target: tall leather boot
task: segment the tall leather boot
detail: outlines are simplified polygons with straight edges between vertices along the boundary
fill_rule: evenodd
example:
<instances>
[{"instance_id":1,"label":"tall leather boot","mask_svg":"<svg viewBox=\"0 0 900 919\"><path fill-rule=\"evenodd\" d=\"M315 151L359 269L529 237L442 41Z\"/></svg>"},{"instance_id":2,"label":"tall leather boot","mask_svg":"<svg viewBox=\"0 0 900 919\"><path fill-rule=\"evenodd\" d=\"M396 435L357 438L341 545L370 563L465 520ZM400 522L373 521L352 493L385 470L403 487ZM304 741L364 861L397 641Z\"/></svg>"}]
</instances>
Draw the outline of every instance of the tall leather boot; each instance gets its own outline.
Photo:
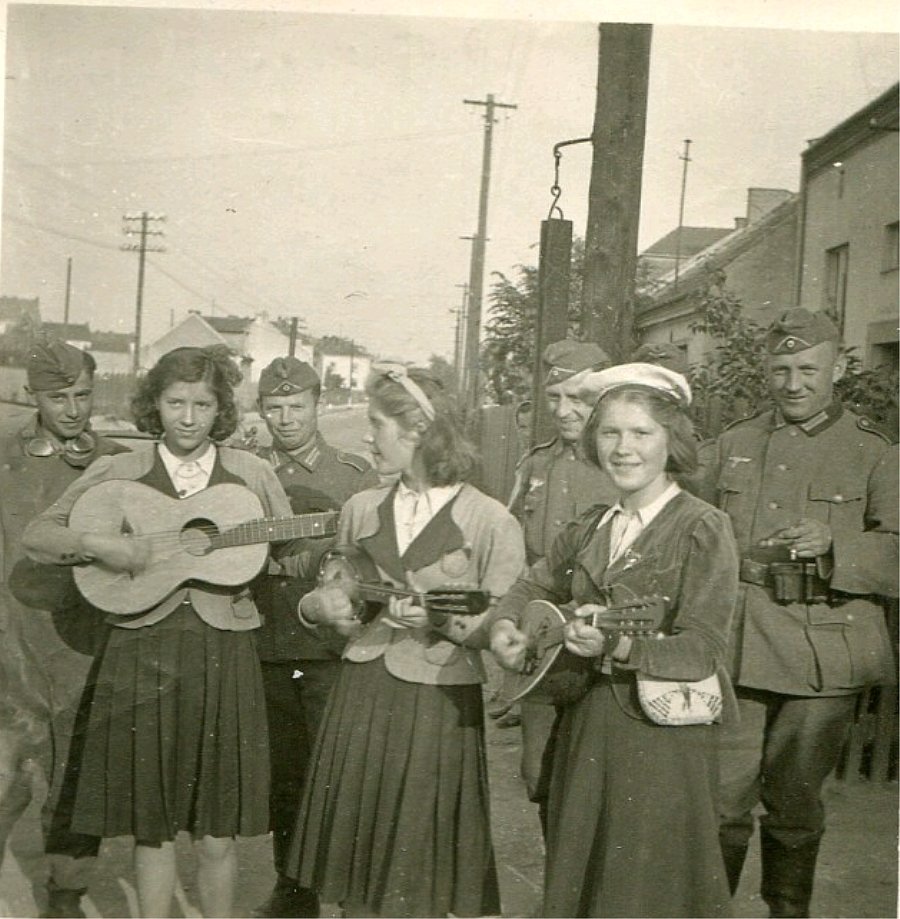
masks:
<instances>
[{"instance_id":1,"label":"tall leather boot","mask_svg":"<svg viewBox=\"0 0 900 919\"><path fill-rule=\"evenodd\" d=\"M250 910L250 915L256 919L289 919L307 919L319 916L319 901L315 892L306 888L299 887L294 880L283 876L279 876L271 894L265 902Z\"/></svg>"},{"instance_id":2,"label":"tall leather boot","mask_svg":"<svg viewBox=\"0 0 900 919\"><path fill-rule=\"evenodd\" d=\"M87 892L86 888L74 889L67 889L58 887L51 878L47 886L47 906L41 914L42 919L84 919L85 915L81 907L81 898Z\"/></svg>"},{"instance_id":3,"label":"tall leather boot","mask_svg":"<svg viewBox=\"0 0 900 919\"><path fill-rule=\"evenodd\" d=\"M748 849L748 844L733 844L720 840L721 847L730 893L733 897L737 890Z\"/></svg>"},{"instance_id":4,"label":"tall leather boot","mask_svg":"<svg viewBox=\"0 0 900 919\"><path fill-rule=\"evenodd\" d=\"M761 833L762 881L761 893L770 910L770 917L808 917L820 841L820 837L797 845L786 845L775 838L763 827Z\"/></svg>"}]
</instances>

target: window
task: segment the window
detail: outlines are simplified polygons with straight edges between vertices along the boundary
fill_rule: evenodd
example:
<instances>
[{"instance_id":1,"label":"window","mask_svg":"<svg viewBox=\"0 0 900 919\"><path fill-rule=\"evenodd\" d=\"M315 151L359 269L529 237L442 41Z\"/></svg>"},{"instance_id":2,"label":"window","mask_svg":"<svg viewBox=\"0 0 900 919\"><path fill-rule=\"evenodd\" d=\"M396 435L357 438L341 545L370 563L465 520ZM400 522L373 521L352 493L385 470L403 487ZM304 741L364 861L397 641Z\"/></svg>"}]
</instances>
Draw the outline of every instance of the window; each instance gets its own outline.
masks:
<instances>
[{"instance_id":1,"label":"window","mask_svg":"<svg viewBox=\"0 0 900 919\"><path fill-rule=\"evenodd\" d=\"M842 333L844 329L846 304L849 250L849 246L845 244L825 251L825 297L824 310L837 324Z\"/></svg>"},{"instance_id":2,"label":"window","mask_svg":"<svg viewBox=\"0 0 900 919\"><path fill-rule=\"evenodd\" d=\"M895 222L884 227L884 236L882 260L882 271L887 272L897 270L900 265L900 222Z\"/></svg>"}]
</instances>

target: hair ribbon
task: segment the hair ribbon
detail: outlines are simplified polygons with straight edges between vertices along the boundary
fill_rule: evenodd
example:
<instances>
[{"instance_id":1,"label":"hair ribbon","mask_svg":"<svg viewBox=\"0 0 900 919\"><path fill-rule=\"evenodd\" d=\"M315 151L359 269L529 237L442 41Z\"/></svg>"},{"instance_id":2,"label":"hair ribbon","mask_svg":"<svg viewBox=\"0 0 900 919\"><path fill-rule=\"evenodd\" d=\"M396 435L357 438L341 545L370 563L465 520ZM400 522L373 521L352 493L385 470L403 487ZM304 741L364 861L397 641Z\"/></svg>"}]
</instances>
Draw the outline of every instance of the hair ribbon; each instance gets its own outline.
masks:
<instances>
[{"instance_id":1,"label":"hair ribbon","mask_svg":"<svg viewBox=\"0 0 900 919\"><path fill-rule=\"evenodd\" d=\"M400 363L388 362L379 362L372 365L372 372L386 377L401 386L414 400L429 421L434 421L436 414L434 406L428 397L419 385L409 377L406 366Z\"/></svg>"}]
</instances>

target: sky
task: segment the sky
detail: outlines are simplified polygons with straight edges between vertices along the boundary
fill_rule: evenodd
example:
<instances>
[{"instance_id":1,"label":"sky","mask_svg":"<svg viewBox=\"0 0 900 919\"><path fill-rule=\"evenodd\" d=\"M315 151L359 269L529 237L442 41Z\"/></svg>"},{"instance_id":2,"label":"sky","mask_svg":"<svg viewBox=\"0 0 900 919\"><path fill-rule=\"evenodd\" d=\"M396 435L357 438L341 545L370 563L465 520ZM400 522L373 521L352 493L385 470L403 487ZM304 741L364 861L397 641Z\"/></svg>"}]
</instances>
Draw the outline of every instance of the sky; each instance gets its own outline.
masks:
<instances>
[{"instance_id":1,"label":"sky","mask_svg":"<svg viewBox=\"0 0 900 919\"><path fill-rule=\"evenodd\" d=\"M152 341L188 314L299 316L312 334L342 334L379 355L418 361L452 355L456 314L469 273L470 236L476 228L485 107L463 104L490 94L518 108L500 111L494 133L486 276L536 262L540 222L549 212L554 143L592 132L598 49L597 22L610 4L558 4L500 3L491 19L489 3L430 3L427 15L391 14L347 13L347 2L290 3L262 10L248 1L215 8L15 4L7 6L0 294L40 298L43 319L63 320L68 258L72 259L70 321L122 332L134 330L138 259L123 232L125 214L166 215L153 242L166 250L148 255L143 302L142 341ZM654 15L639 246L645 248L677 225L684 138L692 139L685 205L685 224L730 227L744 212L748 187L798 188L800 155L807 141L827 131L898 80L897 17L870 0L815 30L695 25L689 13L709 6L688 1L674 6L688 26ZM585 145L563 151L560 205L580 236L584 234L591 150ZM770 1L755 20L764 25L817 25L810 6Z\"/></svg>"}]
</instances>

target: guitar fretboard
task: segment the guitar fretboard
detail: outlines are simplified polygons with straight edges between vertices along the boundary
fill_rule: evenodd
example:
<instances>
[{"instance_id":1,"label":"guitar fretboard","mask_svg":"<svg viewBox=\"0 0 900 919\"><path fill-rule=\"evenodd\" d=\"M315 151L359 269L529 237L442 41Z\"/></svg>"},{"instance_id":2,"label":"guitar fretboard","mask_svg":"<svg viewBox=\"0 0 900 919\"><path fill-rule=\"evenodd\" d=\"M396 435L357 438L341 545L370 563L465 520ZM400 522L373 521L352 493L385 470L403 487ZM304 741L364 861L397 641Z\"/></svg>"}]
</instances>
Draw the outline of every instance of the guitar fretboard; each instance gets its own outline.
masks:
<instances>
[{"instance_id":1,"label":"guitar fretboard","mask_svg":"<svg viewBox=\"0 0 900 919\"><path fill-rule=\"evenodd\" d=\"M322 513L285 517L255 519L238 525L217 535L213 540L213 548L223 548L267 542L278 542L293 539L334 535L337 531L338 511L330 511Z\"/></svg>"}]
</instances>

